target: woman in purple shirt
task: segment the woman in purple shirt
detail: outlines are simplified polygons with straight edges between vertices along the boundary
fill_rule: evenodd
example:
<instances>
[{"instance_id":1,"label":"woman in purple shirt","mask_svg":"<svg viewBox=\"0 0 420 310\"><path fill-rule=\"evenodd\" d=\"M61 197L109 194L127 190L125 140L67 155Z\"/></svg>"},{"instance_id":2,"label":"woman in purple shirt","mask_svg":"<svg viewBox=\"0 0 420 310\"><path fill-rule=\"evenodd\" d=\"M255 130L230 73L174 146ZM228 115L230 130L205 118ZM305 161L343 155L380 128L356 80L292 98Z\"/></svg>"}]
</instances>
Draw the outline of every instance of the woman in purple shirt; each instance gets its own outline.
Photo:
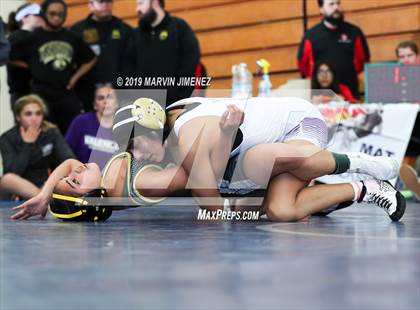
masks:
<instances>
[{"instance_id":1,"label":"woman in purple shirt","mask_svg":"<svg viewBox=\"0 0 420 310\"><path fill-rule=\"evenodd\" d=\"M82 162L94 162L102 169L106 163L118 149L118 144L112 140L112 131L113 117L118 105L114 91L111 85L107 84L97 85L95 93L94 112L83 113L74 119L66 133L66 140L68 144L72 149L78 160Z\"/></svg>"}]
</instances>

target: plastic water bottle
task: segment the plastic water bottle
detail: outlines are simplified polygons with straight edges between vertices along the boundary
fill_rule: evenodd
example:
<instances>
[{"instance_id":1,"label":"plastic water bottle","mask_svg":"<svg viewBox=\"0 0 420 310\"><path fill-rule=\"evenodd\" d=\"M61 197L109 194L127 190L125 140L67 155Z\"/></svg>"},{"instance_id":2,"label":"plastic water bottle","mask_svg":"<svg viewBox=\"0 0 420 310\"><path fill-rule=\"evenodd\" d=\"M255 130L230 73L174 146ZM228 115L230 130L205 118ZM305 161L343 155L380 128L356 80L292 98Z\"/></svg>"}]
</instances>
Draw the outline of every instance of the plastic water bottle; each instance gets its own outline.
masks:
<instances>
[{"instance_id":1,"label":"plastic water bottle","mask_svg":"<svg viewBox=\"0 0 420 310\"><path fill-rule=\"evenodd\" d=\"M270 97L272 85L269 76L269 70L270 64L267 60L263 59L261 59L257 61L258 68L259 67L263 74L259 82L258 96L261 97Z\"/></svg>"},{"instance_id":2,"label":"plastic water bottle","mask_svg":"<svg viewBox=\"0 0 420 310\"><path fill-rule=\"evenodd\" d=\"M252 96L252 83L253 77L251 73L248 69L246 63L240 63L239 66L240 85L240 89L239 93L241 98L247 98Z\"/></svg>"},{"instance_id":3,"label":"plastic water bottle","mask_svg":"<svg viewBox=\"0 0 420 310\"><path fill-rule=\"evenodd\" d=\"M263 75L259 83L259 89L258 96L261 97L270 97L271 93L271 89L272 85L268 74L263 74Z\"/></svg>"},{"instance_id":4,"label":"plastic water bottle","mask_svg":"<svg viewBox=\"0 0 420 310\"><path fill-rule=\"evenodd\" d=\"M247 98L252 96L252 79L253 77L251 73L248 69L246 63L241 63L238 65L232 65L232 98Z\"/></svg>"},{"instance_id":5,"label":"plastic water bottle","mask_svg":"<svg viewBox=\"0 0 420 310\"><path fill-rule=\"evenodd\" d=\"M235 65L232 66L232 85L231 94L232 98L238 98L240 95L240 79L239 66L235 64Z\"/></svg>"}]
</instances>

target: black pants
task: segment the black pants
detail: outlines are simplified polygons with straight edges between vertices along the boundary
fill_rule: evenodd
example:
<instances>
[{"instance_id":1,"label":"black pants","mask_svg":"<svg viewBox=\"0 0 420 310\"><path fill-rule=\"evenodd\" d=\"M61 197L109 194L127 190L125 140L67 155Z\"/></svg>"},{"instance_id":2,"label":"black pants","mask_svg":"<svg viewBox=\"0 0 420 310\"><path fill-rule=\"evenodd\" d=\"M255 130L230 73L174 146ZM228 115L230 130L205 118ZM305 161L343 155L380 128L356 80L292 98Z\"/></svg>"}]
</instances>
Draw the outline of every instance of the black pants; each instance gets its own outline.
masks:
<instances>
[{"instance_id":1,"label":"black pants","mask_svg":"<svg viewBox=\"0 0 420 310\"><path fill-rule=\"evenodd\" d=\"M76 85L74 90L75 90L77 96L80 100L81 101L84 112L90 112L94 110L94 105L95 85L92 83L83 79L81 79Z\"/></svg>"},{"instance_id":2,"label":"black pants","mask_svg":"<svg viewBox=\"0 0 420 310\"><path fill-rule=\"evenodd\" d=\"M75 94L70 94L64 97L58 98L47 98L43 97L46 102L49 111L46 119L57 125L64 136L67 130L74 118L80 114L82 109L80 100L78 98Z\"/></svg>"}]
</instances>

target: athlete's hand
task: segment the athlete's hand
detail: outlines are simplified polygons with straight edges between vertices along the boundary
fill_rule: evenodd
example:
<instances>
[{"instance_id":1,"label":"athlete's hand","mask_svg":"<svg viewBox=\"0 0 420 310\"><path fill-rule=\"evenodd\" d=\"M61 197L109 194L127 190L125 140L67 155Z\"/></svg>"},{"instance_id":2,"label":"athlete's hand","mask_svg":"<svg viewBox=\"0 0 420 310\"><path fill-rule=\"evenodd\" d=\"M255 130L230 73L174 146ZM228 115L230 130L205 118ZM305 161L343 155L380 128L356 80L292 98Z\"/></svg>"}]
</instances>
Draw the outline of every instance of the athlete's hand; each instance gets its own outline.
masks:
<instances>
[{"instance_id":1,"label":"athlete's hand","mask_svg":"<svg viewBox=\"0 0 420 310\"><path fill-rule=\"evenodd\" d=\"M245 116L244 112L235 105L228 105L227 109L222 116L219 122L219 126L222 132L223 133L227 134L234 133L244 121L244 116Z\"/></svg>"},{"instance_id":2,"label":"athlete's hand","mask_svg":"<svg viewBox=\"0 0 420 310\"><path fill-rule=\"evenodd\" d=\"M46 213L48 209L48 204L49 200L48 197L45 197L41 194L39 194L28 200L22 204L13 208L14 211L18 211L13 215L11 217L12 220L24 220L34 216L41 215L39 216L45 217Z\"/></svg>"},{"instance_id":3,"label":"athlete's hand","mask_svg":"<svg viewBox=\"0 0 420 310\"><path fill-rule=\"evenodd\" d=\"M36 141L41 131L41 128L34 126L30 126L26 128L25 128L21 126L20 129L20 133L23 141L27 143L32 143Z\"/></svg>"}]
</instances>

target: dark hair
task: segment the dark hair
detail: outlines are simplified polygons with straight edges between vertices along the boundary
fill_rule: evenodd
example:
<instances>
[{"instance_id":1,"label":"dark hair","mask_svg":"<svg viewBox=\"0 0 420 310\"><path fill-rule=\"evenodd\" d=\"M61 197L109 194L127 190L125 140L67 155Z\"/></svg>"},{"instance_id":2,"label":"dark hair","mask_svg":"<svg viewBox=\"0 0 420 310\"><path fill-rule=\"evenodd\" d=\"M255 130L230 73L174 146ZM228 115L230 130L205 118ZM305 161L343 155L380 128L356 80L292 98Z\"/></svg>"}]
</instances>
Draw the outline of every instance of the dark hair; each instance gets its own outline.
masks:
<instances>
[{"instance_id":1,"label":"dark hair","mask_svg":"<svg viewBox=\"0 0 420 310\"><path fill-rule=\"evenodd\" d=\"M404 41L399 43L395 51L397 57L399 57L398 50L401 48L410 48L417 56L418 54L418 49L417 44L413 41Z\"/></svg>"},{"instance_id":2,"label":"dark hair","mask_svg":"<svg viewBox=\"0 0 420 310\"><path fill-rule=\"evenodd\" d=\"M113 88L113 86L111 82L106 82L104 83L99 83L95 84L95 90L97 90L101 88Z\"/></svg>"},{"instance_id":3,"label":"dark hair","mask_svg":"<svg viewBox=\"0 0 420 310\"><path fill-rule=\"evenodd\" d=\"M43 20L47 20L47 13L46 15L49 6L54 3L59 3L63 5L64 9L64 20L66 19L67 15L67 5L64 0L45 0L41 5L41 11L40 15L45 19Z\"/></svg>"},{"instance_id":4,"label":"dark hair","mask_svg":"<svg viewBox=\"0 0 420 310\"><path fill-rule=\"evenodd\" d=\"M159 3L162 9L163 8L165 7L165 0L159 0Z\"/></svg>"},{"instance_id":5,"label":"dark hair","mask_svg":"<svg viewBox=\"0 0 420 310\"><path fill-rule=\"evenodd\" d=\"M329 88L337 94L341 93L340 92L339 89L339 85L336 73L336 71L332 65L327 61L320 61L315 64L315 65L313 69L311 83L311 89L315 90L319 89L323 89L321 85L320 85L317 77L317 73L321 65L327 65L331 71L333 76L333 79L331 84Z\"/></svg>"},{"instance_id":6,"label":"dark hair","mask_svg":"<svg viewBox=\"0 0 420 310\"><path fill-rule=\"evenodd\" d=\"M324 3L324 0L317 0L318 2L319 7L322 7Z\"/></svg>"},{"instance_id":7,"label":"dark hair","mask_svg":"<svg viewBox=\"0 0 420 310\"><path fill-rule=\"evenodd\" d=\"M19 29L20 29L20 23L16 22L15 17L17 12L13 11L9 13L8 17L8 21L6 27L6 31L9 33L11 33Z\"/></svg>"}]
</instances>

